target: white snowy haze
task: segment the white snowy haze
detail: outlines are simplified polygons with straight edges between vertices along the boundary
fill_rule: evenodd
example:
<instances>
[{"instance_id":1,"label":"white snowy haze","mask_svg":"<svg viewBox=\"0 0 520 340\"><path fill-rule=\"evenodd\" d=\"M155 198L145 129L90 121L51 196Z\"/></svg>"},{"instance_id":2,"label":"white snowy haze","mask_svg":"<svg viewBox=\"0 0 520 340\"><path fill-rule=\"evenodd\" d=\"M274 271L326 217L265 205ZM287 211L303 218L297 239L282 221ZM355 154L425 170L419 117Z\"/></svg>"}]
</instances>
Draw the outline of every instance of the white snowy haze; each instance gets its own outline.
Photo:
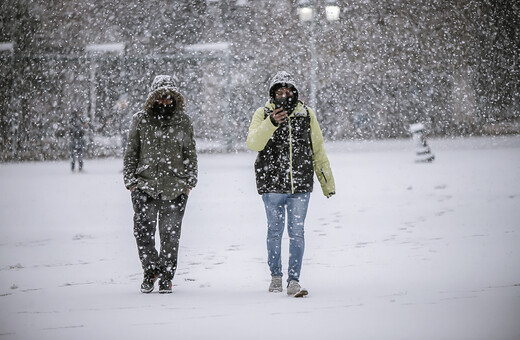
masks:
<instances>
[{"instance_id":1,"label":"white snowy haze","mask_svg":"<svg viewBox=\"0 0 520 340\"><path fill-rule=\"evenodd\" d=\"M173 294L139 293L142 273L133 234L130 196L122 182L122 159L86 160L84 173L71 173L67 161L0 164L0 300L0 336L1 340L24 339L310 339L389 339L512 340L520 338L520 136L511 137L439 139L429 140L436 159L432 164L415 163L413 141L339 142L325 144L337 182L337 195L327 200L318 189L312 194L306 225L306 247L300 283L311 292L306 298L296 299L281 293L267 293L270 277L266 259L266 221L262 201L256 191L253 164L256 153L200 154L200 182L190 195L181 235L178 270L174 280ZM287 265L287 239L283 240L283 266Z\"/></svg>"}]
</instances>

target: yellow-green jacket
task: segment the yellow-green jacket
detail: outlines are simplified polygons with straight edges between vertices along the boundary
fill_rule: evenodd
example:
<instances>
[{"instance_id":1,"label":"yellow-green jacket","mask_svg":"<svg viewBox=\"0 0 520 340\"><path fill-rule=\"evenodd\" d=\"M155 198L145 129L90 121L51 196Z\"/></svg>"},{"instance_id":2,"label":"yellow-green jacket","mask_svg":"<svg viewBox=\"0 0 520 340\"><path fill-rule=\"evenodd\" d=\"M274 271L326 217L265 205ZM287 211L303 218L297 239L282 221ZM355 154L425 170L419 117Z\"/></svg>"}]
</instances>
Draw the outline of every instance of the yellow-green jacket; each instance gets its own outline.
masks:
<instances>
[{"instance_id":1,"label":"yellow-green jacket","mask_svg":"<svg viewBox=\"0 0 520 340\"><path fill-rule=\"evenodd\" d=\"M323 194L328 197L335 192L335 183L329 161L325 151L322 133L314 111L299 101L296 107L289 116L288 122L276 127L268 116L275 109L274 104L269 101L264 106L257 109L254 114L250 125L247 140L247 145L249 149L259 152L255 163L255 171L258 193L292 193L311 192L313 188L313 176L315 172L321 186Z\"/></svg>"}]
</instances>

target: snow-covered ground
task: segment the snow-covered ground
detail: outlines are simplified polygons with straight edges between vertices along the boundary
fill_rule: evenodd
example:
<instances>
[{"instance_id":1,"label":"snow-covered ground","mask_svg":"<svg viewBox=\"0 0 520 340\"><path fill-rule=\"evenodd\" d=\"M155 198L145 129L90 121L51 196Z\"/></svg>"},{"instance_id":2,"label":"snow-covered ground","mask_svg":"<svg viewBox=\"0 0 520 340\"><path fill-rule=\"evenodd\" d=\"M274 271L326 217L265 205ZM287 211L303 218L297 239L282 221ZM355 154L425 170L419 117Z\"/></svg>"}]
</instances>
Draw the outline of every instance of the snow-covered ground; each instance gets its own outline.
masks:
<instances>
[{"instance_id":1,"label":"snow-covered ground","mask_svg":"<svg viewBox=\"0 0 520 340\"><path fill-rule=\"evenodd\" d=\"M174 294L167 295L139 293L142 275L132 231L132 210L128 191L123 188L121 159L87 160L84 174L70 173L68 162L0 164L0 339L404 339L520 339L520 136L429 141L437 159L431 164L414 164L414 146L411 140L393 141L330 143L326 145L336 179L338 195L327 201L318 188L313 192L306 225L306 249L301 279L311 295L300 300L266 292L270 280L265 249L266 222L261 199L256 193L253 172L254 153L199 155L199 186L191 193L182 231L179 267L174 282Z\"/></svg>"}]
</instances>

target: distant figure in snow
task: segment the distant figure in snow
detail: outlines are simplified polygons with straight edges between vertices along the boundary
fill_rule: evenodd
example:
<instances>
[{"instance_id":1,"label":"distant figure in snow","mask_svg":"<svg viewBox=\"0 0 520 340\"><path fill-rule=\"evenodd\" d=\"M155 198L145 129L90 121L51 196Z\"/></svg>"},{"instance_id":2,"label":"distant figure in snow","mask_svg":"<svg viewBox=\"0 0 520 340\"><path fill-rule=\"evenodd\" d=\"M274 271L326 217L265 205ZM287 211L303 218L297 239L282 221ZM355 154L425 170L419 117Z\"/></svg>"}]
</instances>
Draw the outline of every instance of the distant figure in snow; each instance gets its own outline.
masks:
<instances>
[{"instance_id":1,"label":"distant figure in snow","mask_svg":"<svg viewBox=\"0 0 520 340\"><path fill-rule=\"evenodd\" d=\"M172 282L177 266L177 260L182 221L189 194L197 183L197 158L191 118L184 113L185 99L179 92L170 76L161 75L154 78L150 92L142 110L133 116L128 135L128 142L124 157L124 185L130 190L134 213L134 235L136 239L139 257L145 274L141 287L141 292L148 293L153 292L155 280L159 278L159 293L172 293ZM155 237L157 224L159 229L160 247L159 253L155 246Z\"/></svg>"},{"instance_id":2,"label":"distant figure in snow","mask_svg":"<svg viewBox=\"0 0 520 340\"><path fill-rule=\"evenodd\" d=\"M323 137L315 112L301 101L298 100L298 91L293 76L283 71L277 73L271 81L269 91L269 99L264 106L256 109L251 122L247 138L247 147L258 152L255 164L257 190L262 196L267 217L267 241L268 263L271 274L271 281L268 292L279 292L283 291L282 284L281 243L286 219L289 238L290 238L287 295L306 295L306 290L302 290L299 282L304 250L304 225L315 173L320 183L323 194L328 198L335 194L335 183L329 161L325 151Z\"/></svg>"},{"instance_id":3,"label":"distant figure in snow","mask_svg":"<svg viewBox=\"0 0 520 340\"><path fill-rule=\"evenodd\" d=\"M82 110L78 108L78 110L73 111L70 117L69 126L70 147L71 155L71 170L74 171L75 167L76 159L78 163L78 170L81 171L83 170L83 158L86 147L85 134L88 127L88 121L85 116Z\"/></svg>"}]
</instances>

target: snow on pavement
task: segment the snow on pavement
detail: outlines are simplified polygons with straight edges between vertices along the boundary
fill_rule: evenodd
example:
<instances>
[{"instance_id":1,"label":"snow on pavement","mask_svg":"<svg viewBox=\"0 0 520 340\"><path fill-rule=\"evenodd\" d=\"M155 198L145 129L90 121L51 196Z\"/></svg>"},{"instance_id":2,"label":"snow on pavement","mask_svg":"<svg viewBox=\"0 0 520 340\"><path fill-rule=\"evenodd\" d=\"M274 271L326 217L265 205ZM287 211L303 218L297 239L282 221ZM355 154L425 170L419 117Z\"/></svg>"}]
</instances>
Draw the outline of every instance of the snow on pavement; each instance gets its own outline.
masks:
<instances>
[{"instance_id":1,"label":"snow on pavement","mask_svg":"<svg viewBox=\"0 0 520 340\"><path fill-rule=\"evenodd\" d=\"M520 136L488 138L433 139L429 143L437 159L431 164L414 164L414 146L411 140L338 142L325 144L337 182L337 195L326 200L317 185L312 196L306 224L306 246L301 282L311 292L307 298L297 299L266 292L270 281L265 248L266 221L261 198L256 192L253 170L255 152L199 155L199 183L190 196L182 230L179 264L172 295L142 294L138 291L142 276L132 231L132 209L128 192L123 188L121 159L86 160L84 174L70 173L68 162L18 163L0 164L0 184L4 192L0 199L0 339L9 339L141 339L145 338L210 339L317 339L520 339ZM285 237L283 264L287 264L287 241Z\"/></svg>"}]
</instances>

